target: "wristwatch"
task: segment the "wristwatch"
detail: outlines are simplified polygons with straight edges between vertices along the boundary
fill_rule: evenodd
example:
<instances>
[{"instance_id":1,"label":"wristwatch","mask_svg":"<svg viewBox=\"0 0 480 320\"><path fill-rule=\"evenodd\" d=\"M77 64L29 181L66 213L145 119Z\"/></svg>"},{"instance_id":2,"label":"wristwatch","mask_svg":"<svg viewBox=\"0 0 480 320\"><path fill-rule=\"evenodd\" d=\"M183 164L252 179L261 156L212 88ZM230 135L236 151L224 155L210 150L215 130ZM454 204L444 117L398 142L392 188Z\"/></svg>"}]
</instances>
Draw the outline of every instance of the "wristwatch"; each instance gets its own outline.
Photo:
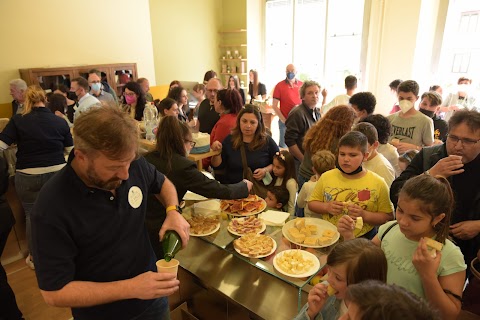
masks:
<instances>
[{"instance_id":1,"label":"wristwatch","mask_svg":"<svg viewBox=\"0 0 480 320\"><path fill-rule=\"evenodd\" d=\"M168 213L170 211L176 211L180 213L182 213L182 210L180 206L178 205L171 205L166 208L166 213Z\"/></svg>"}]
</instances>

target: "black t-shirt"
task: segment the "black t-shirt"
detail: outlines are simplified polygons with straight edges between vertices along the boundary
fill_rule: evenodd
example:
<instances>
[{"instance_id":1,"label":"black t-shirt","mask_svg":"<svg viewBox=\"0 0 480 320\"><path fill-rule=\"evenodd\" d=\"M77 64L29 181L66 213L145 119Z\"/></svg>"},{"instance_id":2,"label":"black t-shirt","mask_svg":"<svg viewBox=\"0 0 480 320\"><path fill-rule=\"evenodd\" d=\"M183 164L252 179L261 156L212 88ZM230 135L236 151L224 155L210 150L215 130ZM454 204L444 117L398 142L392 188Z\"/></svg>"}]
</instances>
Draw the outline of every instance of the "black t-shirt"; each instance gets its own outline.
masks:
<instances>
[{"instance_id":1,"label":"black t-shirt","mask_svg":"<svg viewBox=\"0 0 480 320\"><path fill-rule=\"evenodd\" d=\"M44 185L35 204L32 214L33 253L39 288L46 291L58 291L72 281L108 282L132 278L147 271L156 271L155 263L156 259L148 238L145 225L145 218L148 193L159 194L165 177L143 158L133 161L129 169L129 178L117 188L115 196L108 191L87 187L74 171L70 164L74 156L72 151L69 163ZM91 307L79 308L72 308L72 313L75 319L131 319L140 314L150 306L153 300L130 299Z\"/></svg>"},{"instance_id":2,"label":"black t-shirt","mask_svg":"<svg viewBox=\"0 0 480 320\"><path fill-rule=\"evenodd\" d=\"M210 105L209 99L204 99L201 103L198 110L199 131L201 132L210 134L213 128L221 116L216 112L214 107Z\"/></svg>"},{"instance_id":3,"label":"black t-shirt","mask_svg":"<svg viewBox=\"0 0 480 320\"><path fill-rule=\"evenodd\" d=\"M73 142L70 130L65 120L53 114L48 108L42 107L34 107L31 112L25 115L18 114L13 116L5 128L0 134L0 140L4 141L7 145L17 143L18 150L16 155L17 159L16 168L19 169L47 167L65 163L64 152L64 148L73 146Z\"/></svg>"},{"instance_id":4,"label":"black t-shirt","mask_svg":"<svg viewBox=\"0 0 480 320\"><path fill-rule=\"evenodd\" d=\"M259 82L258 85L258 95L260 95L262 96L267 94L266 90L266 86L262 83ZM253 103L253 99L257 97L253 97L253 83L251 82L249 83L249 87L248 94L249 94L251 98L250 103Z\"/></svg>"}]
</instances>

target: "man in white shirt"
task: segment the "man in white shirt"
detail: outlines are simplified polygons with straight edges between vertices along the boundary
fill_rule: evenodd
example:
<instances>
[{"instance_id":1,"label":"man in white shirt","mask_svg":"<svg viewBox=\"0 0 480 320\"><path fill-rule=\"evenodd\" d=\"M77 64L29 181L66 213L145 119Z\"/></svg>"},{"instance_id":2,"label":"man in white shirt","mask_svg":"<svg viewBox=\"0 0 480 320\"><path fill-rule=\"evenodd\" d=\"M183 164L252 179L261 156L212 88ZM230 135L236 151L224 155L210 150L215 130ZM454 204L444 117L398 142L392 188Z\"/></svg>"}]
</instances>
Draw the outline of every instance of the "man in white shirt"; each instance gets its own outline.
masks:
<instances>
[{"instance_id":1,"label":"man in white shirt","mask_svg":"<svg viewBox=\"0 0 480 320\"><path fill-rule=\"evenodd\" d=\"M74 117L74 121L83 113L95 105L100 105L100 101L93 96L89 94L89 86L88 82L85 78L81 77L76 77L71 82L70 92L74 92L78 99L78 106L75 110Z\"/></svg>"},{"instance_id":2,"label":"man in white shirt","mask_svg":"<svg viewBox=\"0 0 480 320\"><path fill-rule=\"evenodd\" d=\"M369 155L366 161L363 162L363 167L370 171L375 173L384 179L388 186L390 187L395 178L395 170L391 164L382 154L377 151L379 145L377 129L371 124L366 122L362 122L357 124L353 129L353 131L358 131L362 133L366 136L368 141Z\"/></svg>"},{"instance_id":3,"label":"man in white shirt","mask_svg":"<svg viewBox=\"0 0 480 320\"><path fill-rule=\"evenodd\" d=\"M327 104L323 105L321 108L321 114L323 115L327 113L329 109L330 109L335 106L342 105L348 105L351 97L354 93L357 87L357 79L354 75L350 75L345 78L345 84L346 94L342 94L337 96L331 101ZM322 93L322 96L325 92L324 100L326 98L327 92L325 89Z\"/></svg>"}]
</instances>

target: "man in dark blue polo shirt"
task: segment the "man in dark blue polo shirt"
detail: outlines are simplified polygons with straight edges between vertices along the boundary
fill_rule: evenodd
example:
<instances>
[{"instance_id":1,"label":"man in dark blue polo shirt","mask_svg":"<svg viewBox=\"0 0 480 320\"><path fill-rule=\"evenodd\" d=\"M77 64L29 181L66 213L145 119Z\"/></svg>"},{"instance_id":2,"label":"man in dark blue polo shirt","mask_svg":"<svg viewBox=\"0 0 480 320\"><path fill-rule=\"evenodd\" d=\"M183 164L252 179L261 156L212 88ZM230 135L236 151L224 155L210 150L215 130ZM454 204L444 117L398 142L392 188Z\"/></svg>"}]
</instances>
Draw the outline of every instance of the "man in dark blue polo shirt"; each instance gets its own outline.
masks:
<instances>
[{"instance_id":1,"label":"man in dark blue polo shirt","mask_svg":"<svg viewBox=\"0 0 480 320\"><path fill-rule=\"evenodd\" d=\"M138 125L126 114L114 107L92 108L76 121L74 129L75 147L66 166L55 175L43 188L35 205L32 216L33 249L38 283L45 301L50 305L62 307L71 307L74 319L169 319L167 296L178 290L179 282L172 274L156 273L155 258L145 226L146 200L149 193L155 194L165 207L177 207L178 201L174 185L144 159L137 157L138 143ZM177 230L185 247L188 241L189 225L177 210L170 210L160 232L161 239L167 229Z\"/></svg>"}]
</instances>

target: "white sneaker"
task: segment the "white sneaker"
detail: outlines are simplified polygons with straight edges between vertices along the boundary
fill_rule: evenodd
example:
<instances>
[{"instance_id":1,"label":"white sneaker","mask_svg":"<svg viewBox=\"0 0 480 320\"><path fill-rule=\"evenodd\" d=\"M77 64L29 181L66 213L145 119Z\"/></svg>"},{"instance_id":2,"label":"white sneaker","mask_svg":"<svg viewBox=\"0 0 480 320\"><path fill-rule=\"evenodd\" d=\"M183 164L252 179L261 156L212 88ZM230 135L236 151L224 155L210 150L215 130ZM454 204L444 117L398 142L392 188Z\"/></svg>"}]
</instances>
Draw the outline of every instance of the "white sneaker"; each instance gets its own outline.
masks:
<instances>
[{"instance_id":1,"label":"white sneaker","mask_svg":"<svg viewBox=\"0 0 480 320\"><path fill-rule=\"evenodd\" d=\"M26 260L26 264L30 269L35 270L35 268L34 263L30 254L29 254L26 259L25 262Z\"/></svg>"}]
</instances>

